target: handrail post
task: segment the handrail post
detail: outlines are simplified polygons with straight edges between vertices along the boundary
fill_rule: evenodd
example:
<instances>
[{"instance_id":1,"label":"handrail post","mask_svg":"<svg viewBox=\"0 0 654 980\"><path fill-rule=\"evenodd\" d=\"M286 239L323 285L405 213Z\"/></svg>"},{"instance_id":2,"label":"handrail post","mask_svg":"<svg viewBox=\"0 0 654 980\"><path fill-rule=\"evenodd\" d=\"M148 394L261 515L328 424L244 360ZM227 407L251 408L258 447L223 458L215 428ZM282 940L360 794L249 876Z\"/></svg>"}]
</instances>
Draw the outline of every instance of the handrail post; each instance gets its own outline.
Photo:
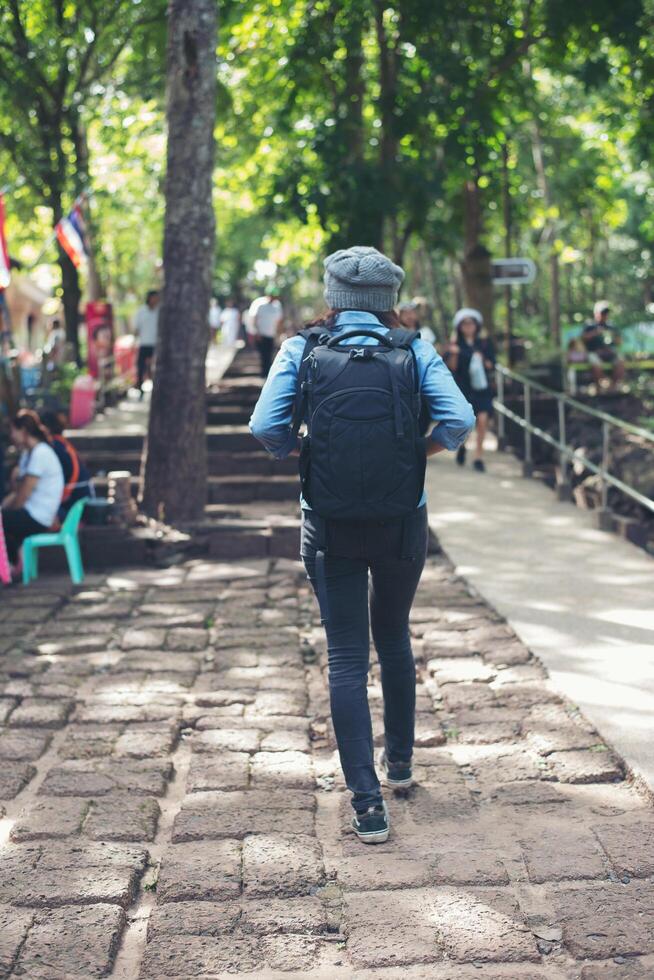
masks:
<instances>
[{"instance_id":1,"label":"handrail post","mask_svg":"<svg viewBox=\"0 0 654 980\"><path fill-rule=\"evenodd\" d=\"M609 470L610 462L610 426L607 420L603 420L602 425L602 455L600 479L600 507L597 513L597 522L599 529L609 531L613 530L614 524L611 510L608 506L608 493L609 485L605 477Z\"/></svg>"},{"instance_id":2,"label":"handrail post","mask_svg":"<svg viewBox=\"0 0 654 980\"><path fill-rule=\"evenodd\" d=\"M524 477L531 477L533 473L532 442L531 421L531 390L528 381L523 381L524 401L524 416L525 420L524 451L524 458L522 470Z\"/></svg>"},{"instance_id":3,"label":"handrail post","mask_svg":"<svg viewBox=\"0 0 654 980\"><path fill-rule=\"evenodd\" d=\"M497 439L499 451L505 450L506 446L505 417L503 411L499 410L498 414ZM505 403L504 396L504 375L499 365L496 368L497 399L499 404L504 408Z\"/></svg>"},{"instance_id":4,"label":"handrail post","mask_svg":"<svg viewBox=\"0 0 654 980\"><path fill-rule=\"evenodd\" d=\"M559 473L557 479L557 494L559 500L569 500L571 495L571 483L569 477L569 467L567 453L566 426L565 403L561 398L557 398L558 416L559 438L560 447L559 454Z\"/></svg>"},{"instance_id":5,"label":"handrail post","mask_svg":"<svg viewBox=\"0 0 654 980\"><path fill-rule=\"evenodd\" d=\"M522 468L525 475L533 474L533 438L540 439L557 451L560 466L557 473L557 483L563 484L559 493L568 497L567 486L571 481L574 460L600 478L601 488L601 505L593 512L600 528L613 529L616 519L609 507L609 489L613 488L636 502L647 511L654 513L654 498L645 495L610 472L611 460L611 438L613 429L636 436L654 451L654 434L645 429L593 408L503 366L498 364L496 368L497 384L497 395L495 402L498 409L498 443L500 435L506 438L506 423L509 418L516 427L524 429L524 459ZM568 444L566 430L568 406L572 410L602 423L602 460L598 461L585 455L583 449L572 451L572 446ZM556 398L558 405L558 423L559 439L532 423L532 388L547 398ZM525 408L524 414L520 414L518 406L510 410L505 404L505 387L507 379L522 385Z\"/></svg>"}]
</instances>

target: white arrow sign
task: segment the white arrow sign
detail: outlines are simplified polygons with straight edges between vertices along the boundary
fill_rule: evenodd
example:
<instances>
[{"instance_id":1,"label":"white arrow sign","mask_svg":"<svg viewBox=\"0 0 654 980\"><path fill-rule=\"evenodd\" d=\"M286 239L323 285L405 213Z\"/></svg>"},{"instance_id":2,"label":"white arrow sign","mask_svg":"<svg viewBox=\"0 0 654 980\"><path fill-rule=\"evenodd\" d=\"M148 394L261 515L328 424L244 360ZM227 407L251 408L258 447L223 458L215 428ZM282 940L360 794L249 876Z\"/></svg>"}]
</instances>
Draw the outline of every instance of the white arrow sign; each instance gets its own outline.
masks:
<instances>
[{"instance_id":1,"label":"white arrow sign","mask_svg":"<svg viewBox=\"0 0 654 980\"><path fill-rule=\"evenodd\" d=\"M508 258L492 260L492 280L495 285L514 285L527 284L533 282L536 275L536 267L533 261L527 258Z\"/></svg>"}]
</instances>

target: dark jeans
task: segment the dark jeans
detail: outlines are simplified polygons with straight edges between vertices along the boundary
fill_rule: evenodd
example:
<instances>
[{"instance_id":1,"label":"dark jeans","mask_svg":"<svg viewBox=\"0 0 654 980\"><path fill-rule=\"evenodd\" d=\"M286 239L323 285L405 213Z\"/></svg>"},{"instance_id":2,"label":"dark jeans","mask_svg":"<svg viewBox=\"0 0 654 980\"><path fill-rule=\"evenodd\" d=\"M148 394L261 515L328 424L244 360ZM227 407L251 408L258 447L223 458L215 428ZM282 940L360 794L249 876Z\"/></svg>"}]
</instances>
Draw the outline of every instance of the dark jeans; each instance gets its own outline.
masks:
<instances>
[{"instance_id":1,"label":"dark jeans","mask_svg":"<svg viewBox=\"0 0 654 980\"><path fill-rule=\"evenodd\" d=\"M410 761L413 752L415 715L415 667L409 635L409 614L426 558L428 530L426 506L403 522L327 522L311 511L303 511L301 555L318 600L327 637L331 712L343 771L348 789L353 793L352 805L358 812L381 803L382 795L374 764L372 727L367 695L367 678L369 667L369 618L381 668L386 752L390 762Z\"/></svg>"},{"instance_id":2,"label":"dark jeans","mask_svg":"<svg viewBox=\"0 0 654 980\"><path fill-rule=\"evenodd\" d=\"M14 565L18 559L18 553L21 543L28 537L35 534L46 532L48 528L33 519L24 507L19 509L3 509L2 518L9 562Z\"/></svg>"},{"instance_id":3,"label":"dark jeans","mask_svg":"<svg viewBox=\"0 0 654 980\"><path fill-rule=\"evenodd\" d=\"M146 370L150 371L151 361L154 355L155 349L154 345L140 345L138 351L137 371L138 373L137 387L141 389L145 376Z\"/></svg>"},{"instance_id":4,"label":"dark jeans","mask_svg":"<svg viewBox=\"0 0 654 980\"><path fill-rule=\"evenodd\" d=\"M261 376L265 379L268 375L273 361L274 345L274 338L259 336L257 339L257 345L259 350L261 367Z\"/></svg>"}]
</instances>

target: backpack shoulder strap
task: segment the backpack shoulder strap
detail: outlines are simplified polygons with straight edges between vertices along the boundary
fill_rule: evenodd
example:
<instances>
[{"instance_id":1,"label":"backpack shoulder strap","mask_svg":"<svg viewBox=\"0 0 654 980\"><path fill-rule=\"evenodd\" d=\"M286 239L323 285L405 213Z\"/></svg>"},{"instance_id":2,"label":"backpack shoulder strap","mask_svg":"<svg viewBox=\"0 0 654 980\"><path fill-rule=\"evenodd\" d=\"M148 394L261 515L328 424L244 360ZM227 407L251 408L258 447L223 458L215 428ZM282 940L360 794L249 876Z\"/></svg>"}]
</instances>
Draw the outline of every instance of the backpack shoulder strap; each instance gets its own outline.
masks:
<instances>
[{"instance_id":1,"label":"backpack shoulder strap","mask_svg":"<svg viewBox=\"0 0 654 980\"><path fill-rule=\"evenodd\" d=\"M403 348L410 349L412 342L420 336L419 332L403 328L393 328L388 330L387 339L397 348Z\"/></svg>"},{"instance_id":2,"label":"backpack shoulder strap","mask_svg":"<svg viewBox=\"0 0 654 980\"><path fill-rule=\"evenodd\" d=\"M416 353L413 345L413 341L421 336L419 332L402 328L393 328L388 331L387 336L395 349L400 349L408 351L412 358L413 366L415 390L417 396L417 401L419 401L420 382L420 375ZM420 405L416 411L420 411Z\"/></svg>"},{"instance_id":3,"label":"backpack shoulder strap","mask_svg":"<svg viewBox=\"0 0 654 980\"><path fill-rule=\"evenodd\" d=\"M293 436L297 436L303 419L304 409L308 394L307 383L307 376L310 356L316 346L325 345L330 338L329 332L323 327L307 327L297 333L305 339L305 345L298 372L298 377L291 429Z\"/></svg>"},{"instance_id":4,"label":"backpack shoulder strap","mask_svg":"<svg viewBox=\"0 0 654 980\"><path fill-rule=\"evenodd\" d=\"M328 330L323 326L314 326L310 327L307 327L299 331L297 335L302 337L306 340L315 339L316 343L321 337L325 337L325 343L331 336Z\"/></svg>"}]
</instances>

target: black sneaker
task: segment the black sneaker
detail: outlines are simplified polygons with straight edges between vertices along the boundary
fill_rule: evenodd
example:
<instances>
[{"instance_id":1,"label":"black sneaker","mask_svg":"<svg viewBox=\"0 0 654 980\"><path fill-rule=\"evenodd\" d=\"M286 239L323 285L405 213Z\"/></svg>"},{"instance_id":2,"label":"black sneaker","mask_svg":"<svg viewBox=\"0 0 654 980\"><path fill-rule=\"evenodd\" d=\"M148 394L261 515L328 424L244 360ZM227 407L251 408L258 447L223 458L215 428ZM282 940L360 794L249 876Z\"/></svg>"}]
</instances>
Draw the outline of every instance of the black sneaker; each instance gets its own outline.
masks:
<instances>
[{"instance_id":1,"label":"black sneaker","mask_svg":"<svg viewBox=\"0 0 654 980\"><path fill-rule=\"evenodd\" d=\"M457 451L456 456L456 461L458 465L463 466L466 460L466 449L465 445L461 445Z\"/></svg>"},{"instance_id":2,"label":"black sneaker","mask_svg":"<svg viewBox=\"0 0 654 980\"><path fill-rule=\"evenodd\" d=\"M382 802L382 806L371 807L363 813L356 813L352 820L352 827L359 840L367 844L376 844L385 842L388 838L390 825L386 804Z\"/></svg>"},{"instance_id":3,"label":"black sneaker","mask_svg":"<svg viewBox=\"0 0 654 980\"><path fill-rule=\"evenodd\" d=\"M485 472L485 465L482 459L476 459L473 464L473 469L479 472Z\"/></svg>"},{"instance_id":4,"label":"black sneaker","mask_svg":"<svg viewBox=\"0 0 654 980\"><path fill-rule=\"evenodd\" d=\"M395 789L407 789L411 787L413 783L412 770L410 762L392 763L388 761L385 750L382 750L379 761L379 765L383 775L388 786Z\"/></svg>"}]
</instances>

